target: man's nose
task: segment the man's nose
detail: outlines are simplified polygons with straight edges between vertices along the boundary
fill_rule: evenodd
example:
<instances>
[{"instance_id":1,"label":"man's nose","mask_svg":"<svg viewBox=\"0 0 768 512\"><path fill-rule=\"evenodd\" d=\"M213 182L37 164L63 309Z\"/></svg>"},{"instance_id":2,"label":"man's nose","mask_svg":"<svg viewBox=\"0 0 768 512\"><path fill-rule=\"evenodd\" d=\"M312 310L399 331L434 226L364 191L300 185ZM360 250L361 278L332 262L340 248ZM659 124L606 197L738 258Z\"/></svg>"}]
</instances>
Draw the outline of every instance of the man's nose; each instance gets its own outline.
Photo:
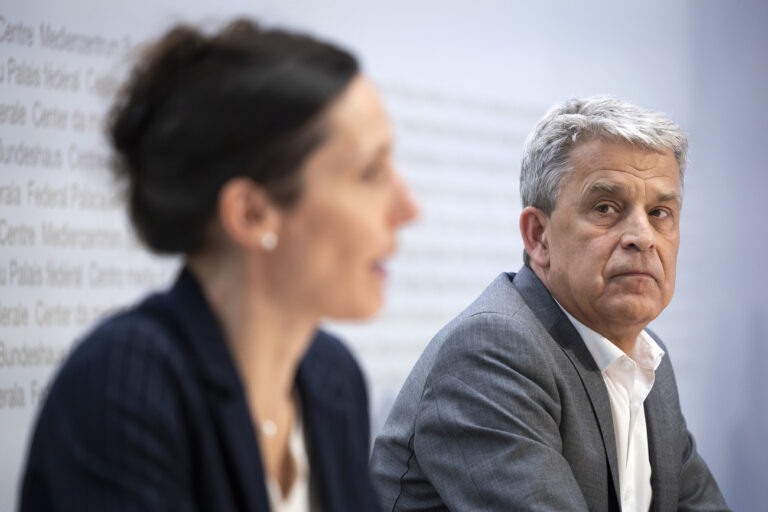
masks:
<instances>
[{"instance_id":1,"label":"man's nose","mask_svg":"<svg viewBox=\"0 0 768 512\"><path fill-rule=\"evenodd\" d=\"M624 249L634 249L642 251L646 251L654 247L654 229L647 214L643 209L639 208L631 212L622 224L621 244Z\"/></svg>"}]
</instances>

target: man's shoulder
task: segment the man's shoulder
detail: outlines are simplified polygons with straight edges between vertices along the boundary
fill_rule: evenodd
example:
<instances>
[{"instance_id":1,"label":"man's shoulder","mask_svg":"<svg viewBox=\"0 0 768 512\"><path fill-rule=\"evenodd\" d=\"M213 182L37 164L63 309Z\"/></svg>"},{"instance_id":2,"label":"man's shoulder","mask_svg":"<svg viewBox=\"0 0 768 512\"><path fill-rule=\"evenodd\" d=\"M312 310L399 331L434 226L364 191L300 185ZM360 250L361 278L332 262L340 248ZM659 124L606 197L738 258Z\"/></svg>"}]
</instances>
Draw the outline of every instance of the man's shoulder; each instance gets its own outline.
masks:
<instances>
[{"instance_id":1,"label":"man's shoulder","mask_svg":"<svg viewBox=\"0 0 768 512\"><path fill-rule=\"evenodd\" d=\"M524 304L522 298L513 283L516 274L511 272L502 272L492 281L485 288L454 320L458 320L464 317L485 313L507 315L511 316L517 313L520 306Z\"/></svg>"},{"instance_id":2,"label":"man's shoulder","mask_svg":"<svg viewBox=\"0 0 768 512\"><path fill-rule=\"evenodd\" d=\"M496 277L478 297L464 310L443 327L430 341L412 369L400 394L417 399L437 363L444 369L464 364L467 358L507 361L515 358L520 365L539 356L541 345L551 339L548 334L513 283L515 273L502 273Z\"/></svg>"},{"instance_id":3,"label":"man's shoulder","mask_svg":"<svg viewBox=\"0 0 768 512\"><path fill-rule=\"evenodd\" d=\"M394 403L384 427L376 440L371 466L386 502L391 503L402 493L402 475L409 473L409 485L428 496L434 491L420 468L421 460L413 457L419 441L417 433L419 423L433 418L427 410L434 411L437 403L446 414L451 415L467 406L477 412L483 410L483 404L494 404L490 408L497 411L505 406L510 390L535 386L539 397L551 397L557 394L554 375L558 372L557 345L526 301L526 295L516 287L516 274L502 273L469 306L440 330L430 342L407 378ZM484 397L476 400L467 397ZM548 404L556 403L548 398Z\"/></svg>"},{"instance_id":4,"label":"man's shoulder","mask_svg":"<svg viewBox=\"0 0 768 512\"><path fill-rule=\"evenodd\" d=\"M502 273L463 311L441 329L430 342L439 352L471 350L496 347L500 338L518 342L533 341L540 337L542 327L535 314L529 307L525 299L513 284L515 273Z\"/></svg>"}]
</instances>

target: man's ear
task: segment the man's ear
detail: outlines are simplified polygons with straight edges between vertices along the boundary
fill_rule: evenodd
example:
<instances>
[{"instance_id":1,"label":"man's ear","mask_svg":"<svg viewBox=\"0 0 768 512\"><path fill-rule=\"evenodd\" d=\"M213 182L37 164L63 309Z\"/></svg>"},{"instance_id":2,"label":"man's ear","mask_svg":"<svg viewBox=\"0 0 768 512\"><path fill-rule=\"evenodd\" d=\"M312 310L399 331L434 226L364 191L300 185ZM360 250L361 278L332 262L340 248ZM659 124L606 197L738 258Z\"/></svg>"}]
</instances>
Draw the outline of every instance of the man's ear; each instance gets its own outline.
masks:
<instances>
[{"instance_id":1,"label":"man's ear","mask_svg":"<svg viewBox=\"0 0 768 512\"><path fill-rule=\"evenodd\" d=\"M262 246L262 242L265 232L276 232L279 224L279 213L263 186L246 177L239 177L229 180L220 190L218 198L218 217L222 229L231 240L238 245L256 249Z\"/></svg>"},{"instance_id":2,"label":"man's ear","mask_svg":"<svg viewBox=\"0 0 768 512\"><path fill-rule=\"evenodd\" d=\"M548 233L549 217L541 210L537 208L529 206L524 208L520 216L520 229L526 251L530 257L531 263L536 265L541 268L549 268L550 256L548 242Z\"/></svg>"}]
</instances>

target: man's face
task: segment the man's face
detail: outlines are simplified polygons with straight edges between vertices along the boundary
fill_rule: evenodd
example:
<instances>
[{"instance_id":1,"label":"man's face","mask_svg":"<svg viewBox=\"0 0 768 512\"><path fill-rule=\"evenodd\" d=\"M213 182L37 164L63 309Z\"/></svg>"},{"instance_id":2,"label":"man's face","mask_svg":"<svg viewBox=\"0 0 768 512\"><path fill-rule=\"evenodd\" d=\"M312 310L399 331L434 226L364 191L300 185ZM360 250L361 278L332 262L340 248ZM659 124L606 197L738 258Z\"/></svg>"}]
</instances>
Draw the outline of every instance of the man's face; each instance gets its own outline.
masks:
<instances>
[{"instance_id":1,"label":"man's face","mask_svg":"<svg viewBox=\"0 0 768 512\"><path fill-rule=\"evenodd\" d=\"M579 321L615 342L629 334L636 335L668 305L674 293L676 261L679 244L679 222L681 206L681 188L677 163L671 151L660 154L622 144L591 140L578 145L569 153L572 170L565 178L556 205L544 229L544 238L548 246L549 266L545 271L547 287L561 305Z\"/></svg>"}]
</instances>

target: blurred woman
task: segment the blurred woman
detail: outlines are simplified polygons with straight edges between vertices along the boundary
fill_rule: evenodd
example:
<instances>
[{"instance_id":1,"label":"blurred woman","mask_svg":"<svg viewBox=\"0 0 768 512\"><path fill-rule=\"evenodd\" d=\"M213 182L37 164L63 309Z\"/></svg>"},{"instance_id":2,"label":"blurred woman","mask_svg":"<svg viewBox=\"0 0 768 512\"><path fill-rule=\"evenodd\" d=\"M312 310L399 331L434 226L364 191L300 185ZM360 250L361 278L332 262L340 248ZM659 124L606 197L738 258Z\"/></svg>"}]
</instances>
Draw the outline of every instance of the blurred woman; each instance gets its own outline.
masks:
<instances>
[{"instance_id":1,"label":"blurred woman","mask_svg":"<svg viewBox=\"0 0 768 512\"><path fill-rule=\"evenodd\" d=\"M21 498L21 510L369 511L378 507L367 469L369 439L366 390L359 366L337 339L316 329L321 318L364 318L381 307L387 260L395 249L397 227L414 217L416 208L392 164L390 126L373 86L359 74L357 61L346 51L303 35L259 27L241 19L211 37L185 25L171 30L142 57L111 114L110 134L117 154L116 172L126 181L131 217L138 235L156 253L183 254L185 265L173 287L102 323L80 343L57 376L40 415L28 457Z\"/></svg>"}]
</instances>

